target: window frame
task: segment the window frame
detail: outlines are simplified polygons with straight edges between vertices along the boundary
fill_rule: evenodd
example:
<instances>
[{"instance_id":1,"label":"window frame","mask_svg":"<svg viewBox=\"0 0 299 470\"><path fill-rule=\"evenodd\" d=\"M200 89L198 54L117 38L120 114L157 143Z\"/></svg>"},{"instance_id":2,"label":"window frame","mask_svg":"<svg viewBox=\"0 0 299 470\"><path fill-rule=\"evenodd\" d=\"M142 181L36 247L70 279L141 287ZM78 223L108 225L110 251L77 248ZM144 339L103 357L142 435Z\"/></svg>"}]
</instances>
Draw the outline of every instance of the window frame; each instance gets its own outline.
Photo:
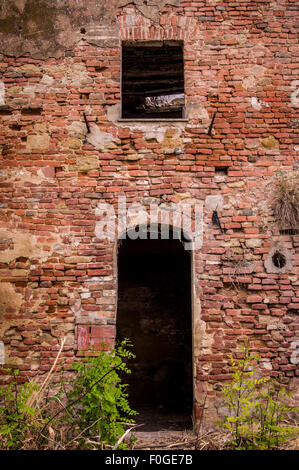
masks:
<instances>
[{"instance_id":1,"label":"window frame","mask_svg":"<svg viewBox=\"0 0 299 470\"><path fill-rule=\"evenodd\" d=\"M173 122L188 122L188 119L186 117L186 103L185 80L184 53L184 41L180 40L122 40L121 43L120 66L120 116L118 119L119 122ZM161 117L147 117L143 116L139 117L123 117L123 69L123 48L125 45L129 45L133 47L150 47L154 43L160 43L168 45L180 45L182 52L183 71L184 104L182 107L182 117L177 118L175 117L169 117L165 118Z\"/></svg>"}]
</instances>

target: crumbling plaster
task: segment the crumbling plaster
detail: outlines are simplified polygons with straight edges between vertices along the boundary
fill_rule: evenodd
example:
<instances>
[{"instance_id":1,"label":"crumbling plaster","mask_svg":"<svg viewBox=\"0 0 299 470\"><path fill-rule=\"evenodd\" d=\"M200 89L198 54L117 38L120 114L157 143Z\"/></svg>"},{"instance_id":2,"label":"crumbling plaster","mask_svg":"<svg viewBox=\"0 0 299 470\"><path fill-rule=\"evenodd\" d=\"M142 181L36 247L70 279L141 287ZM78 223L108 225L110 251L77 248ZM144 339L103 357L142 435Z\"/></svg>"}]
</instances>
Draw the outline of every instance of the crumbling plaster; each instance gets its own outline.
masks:
<instances>
[{"instance_id":1,"label":"crumbling plaster","mask_svg":"<svg viewBox=\"0 0 299 470\"><path fill-rule=\"evenodd\" d=\"M105 2L98 0L77 0L73 3L66 0L11 0L0 3L0 52L8 55L19 56L29 52L34 59L45 59L51 57L59 58L67 51L71 51L82 38L91 44L111 46L113 42L118 41L118 30L115 26L116 11L131 2L123 0L112 0ZM141 14L155 22L159 21L159 14L167 4L167 0L153 0L146 2L139 0L133 0L136 8ZM182 0L171 0L171 6L177 6ZM111 38L107 40L107 31L110 31ZM106 37L103 39L101 33Z\"/></svg>"}]
</instances>

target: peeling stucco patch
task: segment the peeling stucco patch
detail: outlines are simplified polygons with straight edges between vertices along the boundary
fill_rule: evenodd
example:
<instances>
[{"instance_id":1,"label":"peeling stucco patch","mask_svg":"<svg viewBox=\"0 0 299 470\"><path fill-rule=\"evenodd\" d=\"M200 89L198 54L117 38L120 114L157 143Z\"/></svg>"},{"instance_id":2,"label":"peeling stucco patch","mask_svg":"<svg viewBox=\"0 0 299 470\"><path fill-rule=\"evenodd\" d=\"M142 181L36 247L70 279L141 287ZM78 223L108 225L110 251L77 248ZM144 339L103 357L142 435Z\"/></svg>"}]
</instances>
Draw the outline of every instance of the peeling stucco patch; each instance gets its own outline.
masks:
<instances>
[{"instance_id":1,"label":"peeling stucco patch","mask_svg":"<svg viewBox=\"0 0 299 470\"><path fill-rule=\"evenodd\" d=\"M34 0L14 0L7 2L2 2L0 13L0 51L10 55L20 56L27 52L31 52L32 56L36 58L45 58L51 56L60 57L70 44L70 41L73 45L79 39L77 29L70 28L67 19L62 26L59 16L68 9L64 2L57 2L54 0L41 0L37 2ZM63 43L66 36L70 37L67 45ZM64 31L65 34L60 39L60 34Z\"/></svg>"},{"instance_id":2,"label":"peeling stucco patch","mask_svg":"<svg viewBox=\"0 0 299 470\"><path fill-rule=\"evenodd\" d=\"M33 58L45 59L51 57L59 58L68 50L72 50L77 43L83 39L88 42L105 47L116 47L118 39L118 32L115 26L115 20L118 9L129 5L127 0L111 0L107 3L100 0L77 0L73 2L50 0L12 0L0 3L0 52L10 55L21 56L30 51ZM150 5L142 0L134 0L135 7L143 16L154 22L159 22L160 13L166 6L168 0L151 0ZM182 0L172 0L172 6L178 6ZM81 28L87 33L82 35Z\"/></svg>"},{"instance_id":3,"label":"peeling stucco patch","mask_svg":"<svg viewBox=\"0 0 299 470\"><path fill-rule=\"evenodd\" d=\"M92 123L88 126L90 126L90 133L87 134L86 139L89 143L99 150L103 150L108 147L112 144L114 140L114 136L112 134L105 132L101 131L97 125L93 123Z\"/></svg>"},{"instance_id":4,"label":"peeling stucco patch","mask_svg":"<svg viewBox=\"0 0 299 470\"><path fill-rule=\"evenodd\" d=\"M255 97L251 97L250 101L253 108L257 110L261 110L263 106L268 107L269 107L269 104Z\"/></svg>"},{"instance_id":5,"label":"peeling stucco patch","mask_svg":"<svg viewBox=\"0 0 299 470\"><path fill-rule=\"evenodd\" d=\"M223 197L220 195L210 195L206 197L205 202L205 207L206 211L212 211L217 210L221 211L223 207Z\"/></svg>"},{"instance_id":6,"label":"peeling stucco patch","mask_svg":"<svg viewBox=\"0 0 299 470\"><path fill-rule=\"evenodd\" d=\"M186 107L186 115L188 119L192 119L199 120L204 124L208 124L209 120L210 120L208 112L204 106L200 103L190 102Z\"/></svg>"},{"instance_id":7,"label":"peeling stucco patch","mask_svg":"<svg viewBox=\"0 0 299 470\"><path fill-rule=\"evenodd\" d=\"M36 237L30 233L18 232L9 231L5 229L0 229L0 239L6 239L11 240L12 247L2 251L0 257L0 262L4 263L8 263L14 260L19 257L25 257L29 258L34 257L34 258L47 257L49 256L49 251L45 253L42 247L36 241Z\"/></svg>"},{"instance_id":8,"label":"peeling stucco patch","mask_svg":"<svg viewBox=\"0 0 299 470\"><path fill-rule=\"evenodd\" d=\"M112 105L107 108L107 120L117 125L117 121L120 117L121 113L121 108L120 104L114 104L116 105Z\"/></svg>"},{"instance_id":9,"label":"peeling stucco patch","mask_svg":"<svg viewBox=\"0 0 299 470\"><path fill-rule=\"evenodd\" d=\"M8 310L15 313L19 312L20 307L23 300L22 294L18 294L15 290L12 284L7 282L2 282L0 285L0 320L3 321L3 316Z\"/></svg>"}]
</instances>

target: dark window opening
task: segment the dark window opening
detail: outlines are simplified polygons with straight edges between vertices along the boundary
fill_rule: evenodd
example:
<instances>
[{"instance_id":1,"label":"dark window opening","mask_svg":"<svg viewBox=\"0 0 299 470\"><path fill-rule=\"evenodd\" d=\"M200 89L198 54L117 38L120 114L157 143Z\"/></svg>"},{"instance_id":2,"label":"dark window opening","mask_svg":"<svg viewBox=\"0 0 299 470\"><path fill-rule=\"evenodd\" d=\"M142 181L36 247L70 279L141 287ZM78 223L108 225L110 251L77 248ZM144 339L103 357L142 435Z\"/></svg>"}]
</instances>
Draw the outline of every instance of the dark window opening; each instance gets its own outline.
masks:
<instances>
[{"instance_id":1,"label":"dark window opening","mask_svg":"<svg viewBox=\"0 0 299 470\"><path fill-rule=\"evenodd\" d=\"M279 268L283 268L286 264L286 258L283 254L278 251L276 251L272 257L272 261L275 267Z\"/></svg>"},{"instance_id":2,"label":"dark window opening","mask_svg":"<svg viewBox=\"0 0 299 470\"><path fill-rule=\"evenodd\" d=\"M184 110L184 77L183 42L165 42L152 42L147 45L143 43L129 42L123 43L122 52L122 118L134 119L135 118L144 119L155 118L176 119L183 118Z\"/></svg>"},{"instance_id":3,"label":"dark window opening","mask_svg":"<svg viewBox=\"0 0 299 470\"><path fill-rule=\"evenodd\" d=\"M132 373L124 377L124 382L128 384L129 402L132 408L140 412L135 421L146 425L139 430L158 430L163 428L184 429L192 427L193 384L192 377L192 333L191 310L191 262L190 253L184 250L182 243L177 239L161 240L134 240L126 239L120 243L118 258L118 296L117 319L117 341L127 337L131 340L136 358L129 363Z\"/></svg>"}]
</instances>

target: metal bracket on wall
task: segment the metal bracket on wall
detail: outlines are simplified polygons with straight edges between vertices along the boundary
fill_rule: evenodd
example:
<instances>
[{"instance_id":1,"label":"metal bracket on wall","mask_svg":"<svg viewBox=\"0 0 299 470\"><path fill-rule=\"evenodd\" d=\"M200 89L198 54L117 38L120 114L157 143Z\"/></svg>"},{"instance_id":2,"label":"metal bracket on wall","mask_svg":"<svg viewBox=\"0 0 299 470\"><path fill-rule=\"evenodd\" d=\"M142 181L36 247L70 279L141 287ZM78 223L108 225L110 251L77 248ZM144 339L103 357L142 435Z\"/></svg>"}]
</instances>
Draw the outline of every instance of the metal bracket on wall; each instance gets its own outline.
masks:
<instances>
[{"instance_id":1,"label":"metal bracket on wall","mask_svg":"<svg viewBox=\"0 0 299 470\"><path fill-rule=\"evenodd\" d=\"M89 124L87 120L85 112L83 112L83 114L84 118L88 133L90 133L90 129Z\"/></svg>"},{"instance_id":2,"label":"metal bracket on wall","mask_svg":"<svg viewBox=\"0 0 299 470\"><path fill-rule=\"evenodd\" d=\"M222 233L224 232L220 222L220 220L218 216L217 210L214 210L212 216L212 221L213 225L217 225L220 229Z\"/></svg>"},{"instance_id":3,"label":"metal bracket on wall","mask_svg":"<svg viewBox=\"0 0 299 470\"><path fill-rule=\"evenodd\" d=\"M212 130L216 114L216 112L214 112L210 125L208 130L207 135L211 135Z\"/></svg>"}]
</instances>

